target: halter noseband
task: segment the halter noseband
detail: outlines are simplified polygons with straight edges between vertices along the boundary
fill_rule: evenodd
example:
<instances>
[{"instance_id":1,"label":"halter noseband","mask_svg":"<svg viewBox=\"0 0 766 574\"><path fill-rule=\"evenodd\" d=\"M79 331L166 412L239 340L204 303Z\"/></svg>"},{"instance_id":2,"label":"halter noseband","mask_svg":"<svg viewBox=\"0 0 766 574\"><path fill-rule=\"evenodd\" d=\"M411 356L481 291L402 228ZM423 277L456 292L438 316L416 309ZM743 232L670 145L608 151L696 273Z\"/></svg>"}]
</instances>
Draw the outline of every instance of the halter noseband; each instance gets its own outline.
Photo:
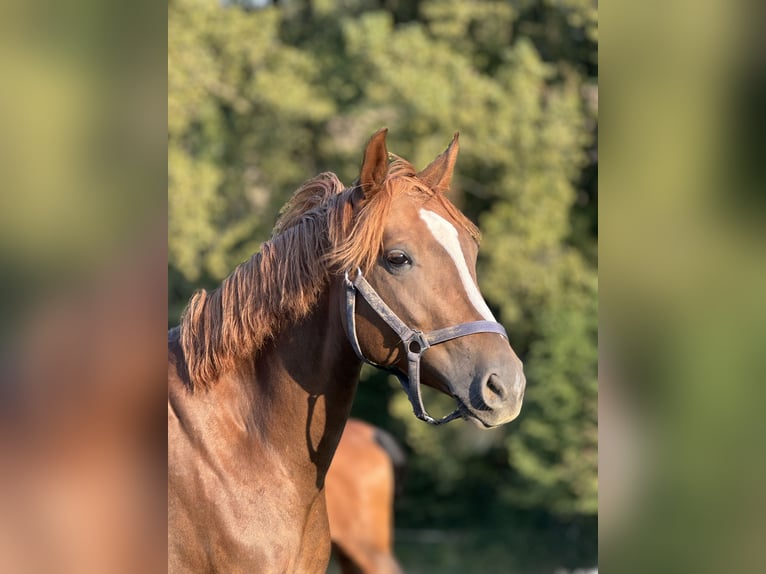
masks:
<instances>
[{"instance_id":1,"label":"halter noseband","mask_svg":"<svg viewBox=\"0 0 766 574\"><path fill-rule=\"evenodd\" d=\"M420 385L420 363L423 353L431 346L461 337L477 333L496 333L508 339L506 331L501 324L491 321L473 321L425 333L409 327L394 313L365 279L359 268L353 282L346 271L344 281L346 289L346 320L349 340L358 358L362 361L392 373L396 376L407 394L417 418L433 425L443 424L460 417L460 407L456 408L453 412L438 420L431 417L426 411L423 404ZM361 294L378 316L385 321L401 340L407 353L408 374L404 375L394 368L377 364L365 357L360 347L356 333L355 308L357 292Z\"/></svg>"}]
</instances>

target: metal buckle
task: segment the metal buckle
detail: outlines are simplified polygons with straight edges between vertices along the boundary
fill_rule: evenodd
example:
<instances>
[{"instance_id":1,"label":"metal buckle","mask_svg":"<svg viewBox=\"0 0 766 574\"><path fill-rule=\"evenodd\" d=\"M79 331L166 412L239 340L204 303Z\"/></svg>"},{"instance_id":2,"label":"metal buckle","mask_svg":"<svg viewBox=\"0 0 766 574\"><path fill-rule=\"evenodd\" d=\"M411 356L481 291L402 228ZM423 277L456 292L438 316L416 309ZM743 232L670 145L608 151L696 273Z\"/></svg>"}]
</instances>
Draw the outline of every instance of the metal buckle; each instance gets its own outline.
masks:
<instances>
[{"instance_id":1,"label":"metal buckle","mask_svg":"<svg viewBox=\"0 0 766 574\"><path fill-rule=\"evenodd\" d=\"M431 347L430 346L422 332L418 330L412 330L412 335L404 342L406 350L408 354L422 355L424 351ZM413 343L417 345L417 349L412 348Z\"/></svg>"},{"instance_id":2,"label":"metal buckle","mask_svg":"<svg viewBox=\"0 0 766 574\"><path fill-rule=\"evenodd\" d=\"M347 288L349 288L356 289L356 285L354 283L349 277L349 272L348 270L344 272L344 282ZM362 272L360 268L357 268L357 278L361 276L362 276Z\"/></svg>"},{"instance_id":3,"label":"metal buckle","mask_svg":"<svg viewBox=\"0 0 766 574\"><path fill-rule=\"evenodd\" d=\"M356 290L356 286L353 281L349 278L349 272L348 270L344 272L344 282L346 287L351 289ZM361 276L362 274L361 269L357 268L357 277Z\"/></svg>"}]
</instances>

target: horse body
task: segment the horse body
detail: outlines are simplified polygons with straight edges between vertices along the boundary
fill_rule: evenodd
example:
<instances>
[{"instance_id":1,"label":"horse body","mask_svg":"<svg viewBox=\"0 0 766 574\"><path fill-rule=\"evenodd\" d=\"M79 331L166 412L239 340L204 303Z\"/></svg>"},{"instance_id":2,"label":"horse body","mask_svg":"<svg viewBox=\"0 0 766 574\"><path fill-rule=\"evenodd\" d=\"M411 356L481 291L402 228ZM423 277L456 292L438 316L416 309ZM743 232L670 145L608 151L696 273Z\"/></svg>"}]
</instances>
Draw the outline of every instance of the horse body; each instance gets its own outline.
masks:
<instances>
[{"instance_id":1,"label":"horse body","mask_svg":"<svg viewBox=\"0 0 766 574\"><path fill-rule=\"evenodd\" d=\"M319 305L313 315L283 333L247 367L234 374L224 375L203 395L190 394L178 367L181 351L177 341L170 341L168 433L169 460L184 461L184 465L169 465L169 521L176 525L170 533L169 570L175 572L323 572L331 553L324 495L324 479L353 399L360 366L341 346L343 331L333 328L327 305ZM280 420L273 420L273 413L290 413ZM306 336L313 328L318 330L315 338Z\"/></svg>"},{"instance_id":2,"label":"horse body","mask_svg":"<svg viewBox=\"0 0 766 574\"><path fill-rule=\"evenodd\" d=\"M392 553L393 537L393 506L395 490L395 467L397 463L393 458L396 454L403 458L403 453L389 453L379 440L382 430L356 419L350 419L346 426L328 474L326 482L326 498L331 537L341 569L344 574L400 574L402 570ZM393 438L383 435L392 442Z\"/></svg>"},{"instance_id":3,"label":"horse body","mask_svg":"<svg viewBox=\"0 0 766 574\"><path fill-rule=\"evenodd\" d=\"M421 381L456 398L457 414L485 428L511 421L519 413L524 385L521 364L477 291L475 272L478 231L445 197L457 153L457 140L425 170L416 174L410 164L400 159L389 165L384 129L374 136L366 148L358 185L346 190L333 174L322 174L299 189L276 225L274 236L248 261L239 266L216 291L195 293L178 329L169 332L168 467L169 572L324 572L329 559L330 543L324 488L325 478L351 407L362 359L396 372L403 382L418 417L433 422L423 408L419 390ZM356 307L353 294L362 294Z\"/></svg>"}]
</instances>

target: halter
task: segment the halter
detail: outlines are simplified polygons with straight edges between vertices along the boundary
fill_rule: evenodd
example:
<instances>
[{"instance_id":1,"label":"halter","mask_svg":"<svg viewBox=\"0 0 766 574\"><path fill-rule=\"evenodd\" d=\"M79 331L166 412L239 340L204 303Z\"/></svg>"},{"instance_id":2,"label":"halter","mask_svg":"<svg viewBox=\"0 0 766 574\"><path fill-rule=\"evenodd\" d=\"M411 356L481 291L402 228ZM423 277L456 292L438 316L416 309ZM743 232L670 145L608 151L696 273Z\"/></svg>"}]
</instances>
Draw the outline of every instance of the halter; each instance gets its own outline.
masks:
<instances>
[{"instance_id":1,"label":"halter","mask_svg":"<svg viewBox=\"0 0 766 574\"><path fill-rule=\"evenodd\" d=\"M432 346L457 338L478 333L497 333L508 339L506 331L501 324L493 321L476 321L463 323L453 326L424 333L416 329L411 329L393 312L364 277L360 269L357 269L357 276L353 281L349 279L349 273L345 272L347 332L350 342L358 358L368 364L396 375L411 402L415 416L419 419L433 425L440 425L460 417L460 407L456 408L453 412L438 420L431 417L426 411L423 404L420 385L420 361L424 352ZM361 350L356 333L355 310L357 291L362 296L381 319L398 335L407 353L408 374L404 375L394 368L378 364L366 358Z\"/></svg>"}]
</instances>

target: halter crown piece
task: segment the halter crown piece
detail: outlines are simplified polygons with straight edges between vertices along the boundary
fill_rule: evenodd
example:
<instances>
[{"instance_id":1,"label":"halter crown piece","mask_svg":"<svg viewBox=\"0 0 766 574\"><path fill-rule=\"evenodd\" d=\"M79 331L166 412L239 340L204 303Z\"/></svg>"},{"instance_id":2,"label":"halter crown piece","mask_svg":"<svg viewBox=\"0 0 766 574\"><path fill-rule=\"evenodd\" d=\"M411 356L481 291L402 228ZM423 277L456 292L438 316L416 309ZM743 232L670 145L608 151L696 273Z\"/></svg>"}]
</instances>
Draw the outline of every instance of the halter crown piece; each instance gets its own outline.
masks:
<instances>
[{"instance_id":1,"label":"halter crown piece","mask_svg":"<svg viewBox=\"0 0 766 574\"><path fill-rule=\"evenodd\" d=\"M461 416L460 407L456 408L453 412L438 420L431 417L426 411L423 404L420 385L420 362L422 356L431 346L464 336L479 333L496 333L508 339L506 331L501 324L491 321L476 321L463 323L453 326L424 333L416 329L411 329L393 312L364 277L359 268L355 277L352 281L346 271L344 280L346 291L346 317L348 337L352 347L360 360L381 369L392 373L396 376L407 394L417 418L433 425L441 425ZM357 291L362 296L380 318L398 335L407 353L408 371L407 376L394 368L378 364L366 358L360 347L356 332L355 311Z\"/></svg>"}]
</instances>

